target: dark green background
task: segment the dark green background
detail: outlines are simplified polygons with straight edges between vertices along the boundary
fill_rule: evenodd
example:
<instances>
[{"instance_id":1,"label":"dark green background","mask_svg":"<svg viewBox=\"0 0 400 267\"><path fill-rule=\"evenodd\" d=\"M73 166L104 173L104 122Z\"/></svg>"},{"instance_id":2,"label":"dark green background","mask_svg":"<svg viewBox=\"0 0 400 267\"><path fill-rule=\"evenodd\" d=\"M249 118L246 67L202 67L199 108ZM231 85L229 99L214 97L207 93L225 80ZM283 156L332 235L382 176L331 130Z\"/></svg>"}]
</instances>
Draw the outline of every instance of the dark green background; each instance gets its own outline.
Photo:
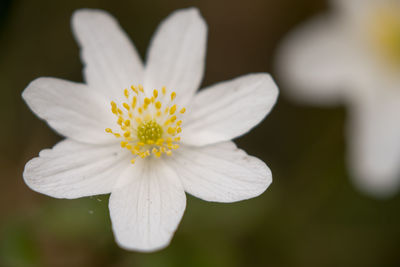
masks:
<instances>
[{"instance_id":1,"label":"dark green background","mask_svg":"<svg viewBox=\"0 0 400 267\"><path fill-rule=\"evenodd\" d=\"M61 138L30 112L21 99L21 93L30 81L41 76L53 76L75 81L82 81L79 51L70 30L70 17L75 8L90 7L106 9L116 16L143 56L151 36L158 23L174 9L197 5L209 25L207 61L203 86L252 72L270 72L275 76L273 66L275 52L281 38L298 24L327 9L327 2L319 0L240 0L218 1L173 0L141 1L71 0L67 1L23 0L8 1L2 0L0 6L0 175L0 266L261 266L400 266L399 194L389 199L379 200L360 194L352 185L346 166L346 145L344 134L346 111L344 107L322 108L298 105L286 99L283 92L271 114L249 134L236 140L240 147L264 160L273 171L274 182L262 196L246 201L230 204L208 203L189 196L185 215L169 247L159 252L148 254L130 252L120 249L113 240L107 205L109 196L103 196L72 200L57 200L33 192L23 183L22 174L24 164L42 149L53 146Z\"/></svg>"}]
</instances>

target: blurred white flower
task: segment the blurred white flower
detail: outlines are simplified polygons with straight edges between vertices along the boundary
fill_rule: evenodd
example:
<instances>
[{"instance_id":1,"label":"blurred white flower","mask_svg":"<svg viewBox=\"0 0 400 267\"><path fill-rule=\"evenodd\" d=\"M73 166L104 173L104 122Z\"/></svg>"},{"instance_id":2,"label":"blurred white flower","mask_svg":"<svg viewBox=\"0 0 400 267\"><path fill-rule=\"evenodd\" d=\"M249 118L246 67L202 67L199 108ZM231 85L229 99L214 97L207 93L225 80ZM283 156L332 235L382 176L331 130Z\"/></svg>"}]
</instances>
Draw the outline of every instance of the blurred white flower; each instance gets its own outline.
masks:
<instances>
[{"instance_id":1,"label":"blurred white flower","mask_svg":"<svg viewBox=\"0 0 400 267\"><path fill-rule=\"evenodd\" d=\"M133 45L113 17L106 12L99 10L79 10L72 16L73 31L81 48L81 57L85 64L84 73L86 84L76 83L53 78L40 78L32 82L23 93L23 98L32 110L55 130L67 138L52 149L46 149L26 164L23 176L27 185L33 190L57 198L76 198L93 195L111 193L109 204L113 230L118 244L124 248L143 251L153 251L167 246L182 217L186 203L185 191L204 200L220 202L234 202L254 197L264 192L273 179L271 173L265 163L237 148L230 140L247 132L261 121L270 111L277 99L278 89L268 73L250 74L230 81L217 84L196 93L202 79L204 69L207 26L196 8L175 11L161 24L152 40L147 58L147 65L143 65Z\"/></svg>"},{"instance_id":2,"label":"blurred white flower","mask_svg":"<svg viewBox=\"0 0 400 267\"><path fill-rule=\"evenodd\" d=\"M394 194L400 187L400 26L400 1L382 0L336 0L330 13L321 15L306 23L287 37L278 53L277 66L283 82L287 82L288 94L301 101L330 105L343 102L349 105L347 132L349 151L349 164L355 184L363 191L376 196L388 196Z\"/></svg>"}]
</instances>

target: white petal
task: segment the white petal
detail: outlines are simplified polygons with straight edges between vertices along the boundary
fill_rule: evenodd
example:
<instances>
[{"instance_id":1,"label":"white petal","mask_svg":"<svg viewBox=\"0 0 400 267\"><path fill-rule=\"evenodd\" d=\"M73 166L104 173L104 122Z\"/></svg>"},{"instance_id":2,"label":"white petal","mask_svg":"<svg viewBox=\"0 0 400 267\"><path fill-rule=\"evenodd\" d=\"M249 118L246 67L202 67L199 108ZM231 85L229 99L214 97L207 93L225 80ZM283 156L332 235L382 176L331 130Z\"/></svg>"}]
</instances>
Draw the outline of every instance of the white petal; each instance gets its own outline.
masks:
<instances>
[{"instance_id":1,"label":"white petal","mask_svg":"<svg viewBox=\"0 0 400 267\"><path fill-rule=\"evenodd\" d=\"M178 10L173 13L162 22L154 35L148 52L145 79L145 88L148 90L159 89L164 85L168 89L176 92L178 96L177 100L181 104L186 103L193 95L200 85L204 71L206 45L207 31L207 27L205 22L197 9L193 8Z\"/></svg>"},{"instance_id":2,"label":"white petal","mask_svg":"<svg viewBox=\"0 0 400 267\"><path fill-rule=\"evenodd\" d=\"M62 135L75 140L90 143L94 143L115 142L115 138L105 132L105 128L115 125L115 121L110 110L109 104L103 96L92 90L85 85L54 78L38 78L29 84L22 94L23 98L34 113L42 119L46 120L50 126Z\"/></svg>"},{"instance_id":3,"label":"white petal","mask_svg":"<svg viewBox=\"0 0 400 267\"><path fill-rule=\"evenodd\" d=\"M178 173L183 184L185 191L197 197L207 201L224 202L233 202L256 197L265 191L272 181L272 174L266 164L257 158L247 155L243 150L237 149L234 143L230 142L226 142L204 147L190 147L184 146L175 151L173 155L169 160Z\"/></svg>"},{"instance_id":4,"label":"white petal","mask_svg":"<svg viewBox=\"0 0 400 267\"><path fill-rule=\"evenodd\" d=\"M363 57L358 55L361 51L353 48L353 38L345 29L346 25L339 23L341 17L336 17L320 16L306 23L287 36L278 52L277 63L277 67L280 79L287 88L286 92L295 98L301 101L326 104L335 104L341 101L345 90L352 86L355 76L363 73Z\"/></svg>"},{"instance_id":5,"label":"white petal","mask_svg":"<svg viewBox=\"0 0 400 267\"><path fill-rule=\"evenodd\" d=\"M104 146L83 144L67 139L59 143L51 149L46 149L41 151L38 157L31 160L26 164L23 175L25 182L32 190L57 198L77 198L87 196L110 193L115 184L120 173L126 166L130 164L128 154L117 145L102 145Z\"/></svg>"},{"instance_id":6,"label":"white petal","mask_svg":"<svg viewBox=\"0 0 400 267\"><path fill-rule=\"evenodd\" d=\"M106 96L111 99L115 99L119 96L123 97L123 89L143 82L143 67L139 56L135 48L116 20L108 13L101 10L82 9L75 12L72 19L73 32L81 48L81 55L82 59L85 64L84 75L87 83L92 87L100 91Z\"/></svg>"},{"instance_id":7,"label":"white petal","mask_svg":"<svg viewBox=\"0 0 400 267\"><path fill-rule=\"evenodd\" d=\"M397 96L386 97L382 98L376 97L355 106L350 114L349 129L350 163L356 185L362 190L372 195L381 196L389 196L399 191L400 185L400 125L399 121L400 107L400 94L396 92ZM389 88L378 88L381 90L385 90Z\"/></svg>"},{"instance_id":8,"label":"white petal","mask_svg":"<svg viewBox=\"0 0 400 267\"><path fill-rule=\"evenodd\" d=\"M113 190L109 202L110 212L114 234L117 242L122 247L131 250L147 251L147 252L160 249L168 245L183 215L186 204L186 199L184 191L176 173L163 163L162 159L152 159L148 158L145 160L139 160L124 172L121 177L123 186L120 181L117 189Z\"/></svg>"},{"instance_id":9,"label":"white petal","mask_svg":"<svg viewBox=\"0 0 400 267\"><path fill-rule=\"evenodd\" d=\"M263 120L266 115L270 112L277 99L278 93L278 89L271 77L267 74L250 74L226 82L222 82L201 91L197 94L188 109L188 113L184 120L182 142L193 145L204 145L223 141L227 141L244 134Z\"/></svg>"}]
</instances>

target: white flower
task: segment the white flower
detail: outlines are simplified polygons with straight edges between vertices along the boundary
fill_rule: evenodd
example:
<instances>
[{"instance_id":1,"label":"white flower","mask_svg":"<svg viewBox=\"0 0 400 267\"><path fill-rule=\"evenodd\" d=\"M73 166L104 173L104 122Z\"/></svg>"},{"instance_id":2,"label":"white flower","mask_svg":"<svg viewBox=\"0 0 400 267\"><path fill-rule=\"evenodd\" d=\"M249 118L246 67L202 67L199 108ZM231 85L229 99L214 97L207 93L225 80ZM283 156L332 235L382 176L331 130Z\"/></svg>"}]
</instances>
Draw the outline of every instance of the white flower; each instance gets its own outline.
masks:
<instances>
[{"instance_id":1,"label":"white flower","mask_svg":"<svg viewBox=\"0 0 400 267\"><path fill-rule=\"evenodd\" d=\"M387 196L395 193L400 187L400 44L400 1L384 0L335 0L332 13L318 16L301 27L288 36L279 52L278 67L283 81L288 81L287 87L292 89L289 93L296 98L305 101L330 105L344 102L350 106L347 129L349 150L349 164L355 184L363 191L376 196Z\"/></svg>"},{"instance_id":2,"label":"white flower","mask_svg":"<svg viewBox=\"0 0 400 267\"><path fill-rule=\"evenodd\" d=\"M185 191L201 199L218 202L234 202L254 197L264 192L272 180L271 172L263 162L239 149L230 140L244 134L261 121L270 111L277 99L278 89L268 73L251 74L214 85L197 93L204 71L207 28L197 9L191 8L174 12L161 24L152 40L147 58L147 65L143 65L134 47L113 17L101 10L79 10L72 16L73 31L81 48L82 59L85 64L84 73L86 85L53 78L40 78L32 82L23 93L23 98L35 113L66 139L51 149L46 149L26 164L23 176L28 186L35 191L57 198L72 198L111 193L109 205L113 229L117 243L124 248L143 251L153 251L167 246L182 217L186 204Z\"/></svg>"}]
</instances>

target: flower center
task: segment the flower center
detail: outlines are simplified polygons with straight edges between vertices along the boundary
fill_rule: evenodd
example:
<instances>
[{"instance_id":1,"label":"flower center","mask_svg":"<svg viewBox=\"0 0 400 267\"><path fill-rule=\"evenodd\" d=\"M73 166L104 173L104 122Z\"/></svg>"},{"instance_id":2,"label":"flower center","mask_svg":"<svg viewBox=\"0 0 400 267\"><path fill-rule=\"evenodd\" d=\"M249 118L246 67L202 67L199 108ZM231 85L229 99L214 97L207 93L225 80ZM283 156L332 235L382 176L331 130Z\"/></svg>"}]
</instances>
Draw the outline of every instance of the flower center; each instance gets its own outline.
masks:
<instances>
[{"instance_id":1,"label":"flower center","mask_svg":"<svg viewBox=\"0 0 400 267\"><path fill-rule=\"evenodd\" d=\"M370 30L373 45L378 54L387 62L397 67L400 67L400 5L396 4L390 4L392 5L385 6L379 9L373 11L372 19L370 20L372 23Z\"/></svg>"},{"instance_id":2,"label":"flower center","mask_svg":"<svg viewBox=\"0 0 400 267\"><path fill-rule=\"evenodd\" d=\"M162 127L161 127L156 121L152 120L147 122L142 122L137 128L137 136L140 141L144 143L153 142L155 143L158 140L162 137L163 131Z\"/></svg>"},{"instance_id":3,"label":"flower center","mask_svg":"<svg viewBox=\"0 0 400 267\"><path fill-rule=\"evenodd\" d=\"M172 150L179 148L179 145L182 121L178 118L183 115L187 109L183 108L177 113L177 105L173 103L176 97L175 91L168 95L165 87L162 88L160 97L156 89L151 97L146 97L143 87L140 85L136 87L131 85L131 91L125 88L124 93L127 102L122 103L122 109L113 101L111 103L111 111L117 118L117 124L121 131L115 131L110 128L105 129L106 132L112 134L117 138L122 139L120 143L121 147L129 150L133 154L132 164L137 157L145 158L151 155L159 157L163 154L172 155Z\"/></svg>"}]
</instances>

